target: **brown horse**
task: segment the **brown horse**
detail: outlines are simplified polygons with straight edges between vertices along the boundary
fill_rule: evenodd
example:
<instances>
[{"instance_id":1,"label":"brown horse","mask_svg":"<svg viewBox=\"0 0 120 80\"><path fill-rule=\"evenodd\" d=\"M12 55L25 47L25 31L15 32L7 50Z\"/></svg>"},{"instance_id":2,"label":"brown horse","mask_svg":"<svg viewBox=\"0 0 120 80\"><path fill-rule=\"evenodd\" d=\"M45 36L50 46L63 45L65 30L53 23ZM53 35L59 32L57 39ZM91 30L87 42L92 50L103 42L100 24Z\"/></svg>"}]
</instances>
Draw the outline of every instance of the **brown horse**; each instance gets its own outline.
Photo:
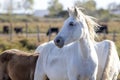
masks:
<instances>
[{"instance_id":1,"label":"brown horse","mask_svg":"<svg viewBox=\"0 0 120 80\"><path fill-rule=\"evenodd\" d=\"M13 49L9 50L7 50L3 52L2 53L0 56L0 80L34 80L34 75L36 63L38 56L38 54L30 54L19 50ZM48 80L47 76L45 80Z\"/></svg>"}]
</instances>

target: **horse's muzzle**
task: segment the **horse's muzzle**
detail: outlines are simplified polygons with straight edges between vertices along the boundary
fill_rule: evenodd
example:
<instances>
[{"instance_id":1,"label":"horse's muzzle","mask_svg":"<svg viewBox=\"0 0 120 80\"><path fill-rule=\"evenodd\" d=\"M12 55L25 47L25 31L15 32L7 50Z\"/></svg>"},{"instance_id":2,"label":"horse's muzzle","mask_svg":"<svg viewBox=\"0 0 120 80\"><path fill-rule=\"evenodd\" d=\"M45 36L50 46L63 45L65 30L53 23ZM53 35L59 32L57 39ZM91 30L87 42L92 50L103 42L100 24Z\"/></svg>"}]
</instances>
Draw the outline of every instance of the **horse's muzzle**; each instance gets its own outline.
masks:
<instances>
[{"instance_id":1,"label":"horse's muzzle","mask_svg":"<svg viewBox=\"0 0 120 80\"><path fill-rule=\"evenodd\" d=\"M58 37L56 37L54 41L55 45L60 48L62 48L64 45L64 41L62 37L60 36Z\"/></svg>"}]
</instances>

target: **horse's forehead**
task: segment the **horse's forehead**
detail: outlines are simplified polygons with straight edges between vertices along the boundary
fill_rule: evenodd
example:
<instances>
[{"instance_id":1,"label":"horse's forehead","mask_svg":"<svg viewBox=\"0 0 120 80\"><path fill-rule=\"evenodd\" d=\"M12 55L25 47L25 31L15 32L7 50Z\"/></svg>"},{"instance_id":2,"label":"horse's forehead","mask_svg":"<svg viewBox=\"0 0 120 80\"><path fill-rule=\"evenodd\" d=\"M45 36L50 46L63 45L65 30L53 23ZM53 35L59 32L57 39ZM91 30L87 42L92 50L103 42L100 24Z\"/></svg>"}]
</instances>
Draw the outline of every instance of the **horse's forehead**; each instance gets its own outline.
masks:
<instances>
[{"instance_id":1,"label":"horse's forehead","mask_svg":"<svg viewBox=\"0 0 120 80\"><path fill-rule=\"evenodd\" d=\"M67 20L72 21L70 20L74 20L74 17L73 16L69 16Z\"/></svg>"},{"instance_id":2,"label":"horse's forehead","mask_svg":"<svg viewBox=\"0 0 120 80\"><path fill-rule=\"evenodd\" d=\"M76 21L76 19L72 16L71 16L67 18L65 22L66 23L73 21L72 22Z\"/></svg>"}]
</instances>

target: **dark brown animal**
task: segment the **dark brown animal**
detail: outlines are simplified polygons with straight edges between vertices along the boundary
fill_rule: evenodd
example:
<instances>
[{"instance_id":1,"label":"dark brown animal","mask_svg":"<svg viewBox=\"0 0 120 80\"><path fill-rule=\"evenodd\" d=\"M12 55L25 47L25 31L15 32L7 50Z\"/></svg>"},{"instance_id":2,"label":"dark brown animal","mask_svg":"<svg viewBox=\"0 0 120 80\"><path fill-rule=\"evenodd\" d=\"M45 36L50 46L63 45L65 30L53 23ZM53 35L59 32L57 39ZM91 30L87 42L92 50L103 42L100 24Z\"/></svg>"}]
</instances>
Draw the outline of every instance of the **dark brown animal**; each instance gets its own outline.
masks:
<instances>
[{"instance_id":1,"label":"dark brown animal","mask_svg":"<svg viewBox=\"0 0 120 80\"><path fill-rule=\"evenodd\" d=\"M4 25L3 28L3 33L4 33L8 34L10 30L8 25Z\"/></svg>"},{"instance_id":2,"label":"dark brown animal","mask_svg":"<svg viewBox=\"0 0 120 80\"><path fill-rule=\"evenodd\" d=\"M31 54L21 51L14 49L10 50L7 50L3 52L0 56L0 80L34 80L34 75L36 63L38 56L38 54ZM47 76L45 80L49 80L47 78Z\"/></svg>"}]
</instances>

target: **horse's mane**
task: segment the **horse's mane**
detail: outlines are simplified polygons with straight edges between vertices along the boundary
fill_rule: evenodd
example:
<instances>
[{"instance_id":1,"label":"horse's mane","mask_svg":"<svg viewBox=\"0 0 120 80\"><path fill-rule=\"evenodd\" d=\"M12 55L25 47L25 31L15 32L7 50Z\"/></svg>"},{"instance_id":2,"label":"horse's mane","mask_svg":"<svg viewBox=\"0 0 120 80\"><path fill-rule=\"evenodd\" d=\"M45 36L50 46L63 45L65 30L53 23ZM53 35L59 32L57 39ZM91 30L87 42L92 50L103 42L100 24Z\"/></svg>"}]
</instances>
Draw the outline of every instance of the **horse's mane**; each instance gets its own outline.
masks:
<instances>
[{"instance_id":1,"label":"horse's mane","mask_svg":"<svg viewBox=\"0 0 120 80\"><path fill-rule=\"evenodd\" d=\"M77 15L78 20L80 16L83 16L85 19L86 23L88 26L90 37L91 40L94 40L96 36L95 29L94 31L95 27L96 27L100 26L94 21L96 19L94 17L90 16L87 15L82 12L82 9L84 8L78 7L73 7L73 8L68 10L69 14L75 16L76 15L75 11L77 11L78 17Z\"/></svg>"},{"instance_id":2,"label":"horse's mane","mask_svg":"<svg viewBox=\"0 0 120 80\"><path fill-rule=\"evenodd\" d=\"M94 29L96 29L94 28L100 26L93 20L94 18L90 16L85 15L85 19L88 26L89 31L90 35L90 37L93 41L95 39L96 35L96 33Z\"/></svg>"}]
</instances>

